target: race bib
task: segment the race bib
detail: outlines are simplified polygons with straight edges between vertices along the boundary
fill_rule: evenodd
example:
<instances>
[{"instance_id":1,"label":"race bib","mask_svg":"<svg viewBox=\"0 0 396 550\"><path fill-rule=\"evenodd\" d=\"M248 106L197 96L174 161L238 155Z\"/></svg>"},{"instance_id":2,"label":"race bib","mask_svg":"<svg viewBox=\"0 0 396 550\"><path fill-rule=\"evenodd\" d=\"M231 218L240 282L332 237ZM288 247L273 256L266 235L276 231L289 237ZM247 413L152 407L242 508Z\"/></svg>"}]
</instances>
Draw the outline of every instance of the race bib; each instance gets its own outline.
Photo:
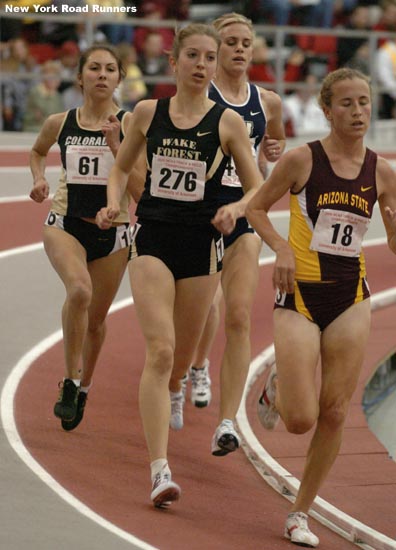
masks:
<instances>
[{"instance_id":1,"label":"race bib","mask_svg":"<svg viewBox=\"0 0 396 550\"><path fill-rule=\"evenodd\" d=\"M75 145L67 147L66 156L66 172L68 184L84 184L107 185L109 174L114 161L114 157L108 146L87 146Z\"/></svg>"},{"instance_id":2,"label":"race bib","mask_svg":"<svg viewBox=\"0 0 396 550\"><path fill-rule=\"evenodd\" d=\"M116 234L117 245L116 250L122 249L127 247L130 246L131 242L132 242L131 237L132 235L130 226L125 227L125 225L122 225L117 227Z\"/></svg>"},{"instance_id":3,"label":"race bib","mask_svg":"<svg viewBox=\"0 0 396 550\"><path fill-rule=\"evenodd\" d=\"M314 230L310 246L310 250L336 255L351 257L358 257L361 251L363 238L367 230L370 223L370 219L356 214L343 211L327 209L322 209L319 214Z\"/></svg>"},{"instance_id":4,"label":"race bib","mask_svg":"<svg viewBox=\"0 0 396 550\"><path fill-rule=\"evenodd\" d=\"M216 256L217 262L221 262L224 256L224 242L222 234L221 237L215 242L216 246Z\"/></svg>"},{"instance_id":5,"label":"race bib","mask_svg":"<svg viewBox=\"0 0 396 550\"><path fill-rule=\"evenodd\" d=\"M285 292L280 292L280 290L278 289L276 289L275 298L275 303L280 306L284 307L287 295L287 293Z\"/></svg>"},{"instance_id":6,"label":"race bib","mask_svg":"<svg viewBox=\"0 0 396 550\"><path fill-rule=\"evenodd\" d=\"M235 163L231 156L227 164L221 181L222 185L230 187L237 187L241 189L242 185L236 171Z\"/></svg>"},{"instance_id":7,"label":"race bib","mask_svg":"<svg viewBox=\"0 0 396 550\"><path fill-rule=\"evenodd\" d=\"M236 170L236 167L232 156L230 158L227 164L221 181L222 185L230 187L235 187L242 188L242 185ZM254 146L254 140L250 139L251 143L252 153L254 160L257 156L256 150Z\"/></svg>"},{"instance_id":8,"label":"race bib","mask_svg":"<svg viewBox=\"0 0 396 550\"><path fill-rule=\"evenodd\" d=\"M183 201L194 202L203 200L205 188L206 170L206 162L201 161L161 156L154 154L152 162L151 189L150 191L152 196L168 199Z\"/></svg>"}]
</instances>

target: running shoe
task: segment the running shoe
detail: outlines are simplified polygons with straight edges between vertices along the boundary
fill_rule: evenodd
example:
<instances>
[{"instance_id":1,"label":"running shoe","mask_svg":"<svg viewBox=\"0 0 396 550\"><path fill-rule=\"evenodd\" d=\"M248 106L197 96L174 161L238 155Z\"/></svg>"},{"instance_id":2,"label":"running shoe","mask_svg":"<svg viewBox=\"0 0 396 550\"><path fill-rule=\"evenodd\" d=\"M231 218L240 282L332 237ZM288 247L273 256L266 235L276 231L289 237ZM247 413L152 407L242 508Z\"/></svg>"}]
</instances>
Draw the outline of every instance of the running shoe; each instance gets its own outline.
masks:
<instances>
[{"instance_id":1,"label":"running shoe","mask_svg":"<svg viewBox=\"0 0 396 550\"><path fill-rule=\"evenodd\" d=\"M320 539L309 530L307 521L309 516L302 512L293 512L288 515L285 526L284 536L293 543L301 546L314 548L318 546Z\"/></svg>"},{"instance_id":2,"label":"running shoe","mask_svg":"<svg viewBox=\"0 0 396 550\"><path fill-rule=\"evenodd\" d=\"M212 455L217 456L224 456L231 452L232 452L239 448L240 444L240 439L237 433L231 420L225 419L221 423L217 428L212 439L211 449Z\"/></svg>"},{"instance_id":3,"label":"running shoe","mask_svg":"<svg viewBox=\"0 0 396 550\"><path fill-rule=\"evenodd\" d=\"M54 407L54 414L59 418L66 421L71 421L75 418L77 411L77 407L78 397L80 389L71 379L66 379L58 384L60 390L58 400Z\"/></svg>"},{"instance_id":4,"label":"running shoe","mask_svg":"<svg viewBox=\"0 0 396 550\"><path fill-rule=\"evenodd\" d=\"M209 405L211 400L211 381L209 373L209 362L206 358L203 368L190 367L190 376L192 385L191 388L191 401L194 406L201 408L205 407Z\"/></svg>"},{"instance_id":5,"label":"running shoe","mask_svg":"<svg viewBox=\"0 0 396 550\"><path fill-rule=\"evenodd\" d=\"M78 396L76 416L73 420L69 421L62 419L61 423L62 427L65 431L70 431L76 428L82 420L87 399L88 393L80 391Z\"/></svg>"},{"instance_id":6,"label":"running shoe","mask_svg":"<svg viewBox=\"0 0 396 550\"><path fill-rule=\"evenodd\" d=\"M276 369L276 365L273 365L270 371L261 396L258 402L257 409L259 419L262 425L268 430L273 430L276 426L279 420L279 414L275 406L275 402L276 390L274 382L277 375Z\"/></svg>"},{"instance_id":7,"label":"running shoe","mask_svg":"<svg viewBox=\"0 0 396 550\"><path fill-rule=\"evenodd\" d=\"M185 400L182 389L180 392L170 392L171 408L170 427L175 430L181 430L183 427L183 409Z\"/></svg>"},{"instance_id":8,"label":"running shoe","mask_svg":"<svg viewBox=\"0 0 396 550\"><path fill-rule=\"evenodd\" d=\"M179 499L181 494L181 490L179 486L171 480L171 474L169 470L162 470L154 476L151 495L151 499L156 507L160 508L167 507L170 503Z\"/></svg>"}]
</instances>

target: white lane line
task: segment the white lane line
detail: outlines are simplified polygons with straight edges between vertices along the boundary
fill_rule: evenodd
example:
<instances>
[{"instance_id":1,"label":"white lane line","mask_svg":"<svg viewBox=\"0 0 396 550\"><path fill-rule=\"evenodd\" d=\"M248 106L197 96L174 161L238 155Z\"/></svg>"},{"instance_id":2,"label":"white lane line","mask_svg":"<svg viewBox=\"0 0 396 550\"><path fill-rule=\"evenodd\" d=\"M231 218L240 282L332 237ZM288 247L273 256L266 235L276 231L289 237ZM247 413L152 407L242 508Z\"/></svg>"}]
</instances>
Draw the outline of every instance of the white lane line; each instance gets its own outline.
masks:
<instances>
[{"instance_id":1,"label":"white lane line","mask_svg":"<svg viewBox=\"0 0 396 550\"><path fill-rule=\"evenodd\" d=\"M44 248L42 243L41 242L39 243L34 243L32 244L10 249L4 251L0 251L0 260L4 259L9 258L9 257L36 251Z\"/></svg>"},{"instance_id":2,"label":"white lane line","mask_svg":"<svg viewBox=\"0 0 396 550\"><path fill-rule=\"evenodd\" d=\"M24 195L10 196L0 197L0 204L5 204L17 202L32 202L33 205L33 202L29 195ZM53 194L50 194L46 200L50 200L53 198Z\"/></svg>"},{"instance_id":3,"label":"white lane line","mask_svg":"<svg viewBox=\"0 0 396 550\"><path fill-rule=\"evenodd\" d=\"M14 416L14 398L21 379L34 361L62 339L62 331L58 330L39 343L21 358L11 371L3 387L0 398L1 419L6 436L11 446L24 463L47 485L64 500L82 514L117 536L135 545L142 550L158 550L152 546L117 527L97 514L65 489L35 460L24 445L17 428ZM251 437L255 439L258 445L257 454L260 458L262 464L261 469L270 463L275 471L283 472L283 468L268 454L255 437L248 422L245 409L244 429L251 432ZM43 248L41 242L33 245L21 247L0 253L0 260L10 256L33 251ZM134 303L131 297L115 303L110 309L110 314ZM263 356L265 366L267 350L264 350L252 363L263 369ZM260 266L268 265L274 262L275 257L260 258ZM375 239L376 244L383 244L387 239ZM245 407L246 396L244 396L240 411ZM237 419L238 425L242 420L238 415ZM264 478L268 483L268 473ZM332 526L333 530L337 530L337 526ZM252 459L253 466L257 467ZM248 452L247 457L251 459ZM336 512L342 514L341 510Z\"/></svg>"}]
</instances>

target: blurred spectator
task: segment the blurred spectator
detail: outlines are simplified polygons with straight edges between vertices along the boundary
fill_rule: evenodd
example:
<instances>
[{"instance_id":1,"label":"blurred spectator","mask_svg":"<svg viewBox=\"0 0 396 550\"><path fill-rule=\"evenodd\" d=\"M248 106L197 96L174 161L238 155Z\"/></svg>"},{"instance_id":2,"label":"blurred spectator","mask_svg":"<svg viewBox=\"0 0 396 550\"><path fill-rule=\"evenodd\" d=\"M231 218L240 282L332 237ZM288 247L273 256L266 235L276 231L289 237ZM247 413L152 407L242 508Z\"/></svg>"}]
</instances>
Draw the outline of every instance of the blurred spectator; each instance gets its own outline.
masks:
<instances>
[{"instance_id":1,"label":"blurred spectator","mask_svg":"<svg viewBox=\"0 0 396 550\"><path fill-rule=\"evenodd\" d=\"M84 51L92 44L87 40L85 23L79 23L76 25L77 43L79 48L82 53ZM95 28L93 38L93 43L98 44L103 43L107 43L107 38L105 34L99 28Z\"/></svg>"},{"instance_id":2,"label":"blurred spectator","mask_svg":"<svg viewBox=\"0 0 396 550\"><path fill-rule=\"evenodd\" d=\"M144 82L142 72L137 64L137 57L135 48L131 44L123 43L118 45L117 50L121 62L126 74L125 78L121 81L120 88L120 97L121 105L123 109L132 111L136 103L147 95L147 88Z\"/></svg>"},{"instance_id":3,"label":"blurred spectator","mask_svg":"<svg viewBox=\"0 0 396 550\"><path fill-rule=\"evenodd\" d=\"M338 66L341 67L345 66L355 55L358 49L367 45L368 39L365 37L352 37L347 36L345 37L339 37L337 43L337 52ZM365 31L370 30L369 8L366 6L358 6L353 9L345 26L345 29L360 31Z\"/></svg>"},{"instance_id":4,"label":"blurred spectator","mask_svg":"<svg viewBox=\"0 0 396 550\"><path fill-rule=\"evenodd\" d=\"M163 37L159 32L153 31L146 35L143 45L143 49L138 58L138 65L144 76L152 77L166 74L168 66L168 59L164 52ZM148 96L150 98L155 85L154 83L147 84L146 82Z\"/></svg>"},{"instance_id":5,"label":"blurred spectator","mask_svg":"<svg viewBox=\"0 0 396 550\"><path fill-rule=\"evenodd\" d=\"M69 22L52 21L50 16L48 21L47 19L41 23L41 35L40 40L43 42L48 42L58 47L64 42L69 40L77 42L78 40L78 36L76 28L78 24ZM67 0L68 6L75 7L80 7L85 5L85 0ZM66 2L63 0L53 0L49 3L58 8L58 12L61 14L62 6Z\"/></svg>"},{"instance_id":6,"label":"blurred spectator","mask_svg":"<svg viewBox=\"0 0 396 550\"><path fill-rule=\"evenodd\" d=\"M396 0L384 0L380 3L382 10L382 14L378 22L373 26L373 30L377 31L396 32ZM382 46L386 41L385 37L379 40L378 45Z\"/></svg>"},{"instance_id":7,"label":"blurred spectator","mask_svg":"<svg viewBox=\"0 0 396 550\"><path fill-rule=\"evenodd\" d=\"M190 6L191 0L180 0L176 2L175 0L167 0L167 5L166 18L175 19L179 21L184 20L188 20L190 16Z\"/></svg>"},{"instance_id":8,"label":"blurred spectator","mask_svg":"<svg viewBox=\"0 0 396 550\"><path fill-rule=\"evenodd\" d=\"M187 21L190 17L190 8L191 0L142 0L138 9L138 15L145 17L153 10L153 4L157 5L156 9L161 8L162 15L161 19L175 19L179 21Z\"/></svg>"},{"instance_id":9,"label":"blurred spectator","mask_svg":"<svg viewBox=\"0 0 396 550\"><path fill-rule=\"evenodd\" d=\"M8 131L18 131L22 130L24 108L32 81L29 77L34 70L36 65L34 60L30 55L26 41L22 38L15 38L8 42L2 52L1 69L2 74L1 83L3 130Z\"/></svg>"},{"instance_id":10,"label":"blurred spectator","mask_svg":"<svg viewBox=\"0 0 396 550\"><path fill-rule=\"evenodd\" d=\"M5 17L0 17L0 37L2 42L7 42L12 39L22 37L30 41L33 40L37 40L41 23L30 18L22 18L16 19ZM38 4L37 0L0 0L0 7L7 5L12 5L24 9L28 8L28 10L34 11L33 5ZM51 0L40 0L40 5L44 6L51 3Z\"/></svg>"},{"instance_id":11,"label":"blurred spectator","mask_svg":"<svg viewBox=\"0 0 396 550\"><path fill-rule=\"evenodd\" d=\"M356 50L354 54L347 62L344 66L358 70L369 76L370 72L370 52L369 43L365 42Z\"/></svg>"},{"instance_id":12,"label":"blurred spectator","mask_svg":"<svg viewBox=\"0 0 396 550\"><path fill-rule=\"evenodd\" d=\"M254 17L255 22L264 23L273 23L277 25L288 25L297 24L302 26L329 27L332 25L334 13L334 0L258 0L258 16Z\"/></svg>"},{"instance_id":13,"label":"blurred spectator","mask_svg":"<svg viewBox=\"0 0 396 550\"><path fill-rule=\"evenodd\" d=\"M287 137L316 136L323 134L329 130L328 124L322 110L319 106L317 99L318 84L318 80L316 76L312 74L307 74L304 80L306 87L298 90L283 99L284 124L287 131Z\"/></svg>"},{"instance_id":14,"label":"blurred spectator","mask_svg":"<svg viewBox=\"0 0 396 550\"><path fill-rule=\"evenodd\" d=\"M396 118L396 111L395 107L396 103L396 40L389 40L379 48L376 61L378 84L384 88L384 92L380 95L380 104L379 113L381 118Z\"/></svg>"},{"instance_id":15,"label":"blurred spectator","mask_svg":"<svg viewBox=\"0 0 396 550\"><path fill-rule=\"evenodd\" d=\"M61 46L58 53L58 58L60 62L61 66L61 83L59 87L59 92L61 93L69 87L73 86L77 74L80 52L79 48L76 42L72 41L65 41Z\"/></svg>"},{"instance_id":16,"label":"blurred spectator","mask_svg":"<svg viewBox=\"0 0 396 550\"><path fill-rule=\"evenodd\" d=\"M41 75L42 81L31 89L28 95L24 117L23 126L23 131L35 132L39 131L46 118L50 115L63 110L63 104L62 97L58 90L61 79L61 73L59 63L55 61L47 61L41 67Z\"/></svg>"},{"instance_id":17,"label":"blurred spectator","mask_svg":"<svg viewBox=\"0 0 396 550\"><path fill-rule=\"evenodd\" d=\"M269 51L266 40L263 36L257 36L253 42L252 62L248 72L249 79L253 82L275 82L276 78L274 69L269 59ZM300 79L302 74L301 71L305 58L304 53L299 49L294 49L285 63L284 78L285 81L290 82L296 81Z\"/></svg>"},{"instance_id":18,"label":"blurred spectator","mask_svg":"<svg viewBox=\"0 0 396 550\"><path fill-rule=\"evenodd\" d=\"M134 42L133 42L139 56L143 50L145 41L148 34L155 33L160 34L162 37L163 50L170 51L172 47L174 35L174 31L170 28L165 28L158 25L154 25L151 27L138 27L135 29ZM140 11L141 15L147 20L152 20L158 22L166 18L166 4L158 1L147 0L142 3Z\"/></svg>"},{"instance_id":19,"label":"blurred spectator","mask_svg":"<svg viewBox=\"0 0 396 550\"><path fill-rule=\"evenodd\" d=\"M14 38L21 35L23 28L23 19L14 19L10 18L0 17L0 38L2 43L5 43ZM1 8L6 2L2 0L0 4Z\"/></svg>"},{"instance_id":20,"label":"blurred spectator","mask_svg":"<svg viewBox=\"0 0 396 550\"><path fill-rule=\"evenodd\" d=\"M262 23L280 25L289 25L289 20L291 8L291 2L288 0L260 0L258 7L258 15L253 20L258 23Z\"/></svg>"},{"instance_id":21,"label":"blurred spectator","mask_svg":"<svg viewBox=\"0 0 396 550\"><path fill-rule=\"evenodd\" d=\"M113 45L116 45L122 42L132 43L134 34L134 30L132 25L127 25L117 24L117 21L127 21L127 16L126 12L114 12L110 15L111 21L101 24L98 28L103 32L106 37L108 42ZM105 7L120 7L125 6L124 0L85 0L86 3L90 5L95 4L99 4Z\"/></svg>"},{"instance_id":22,"label":"blurred spectator","mask_svg":"<svg viewBox=\"0 0 396 550\"><path fill-rule=\"evenodd\" d=\"M320 79L324 78L327 73L337 68L337 58L336 54L337 44L337 37L332 35L300 34L295 37L297 46L304 51L306 59L307 72L315 74Z\"/></svg>"},{"instance_id":23,"label":"blurred spectator","mask_svg":"<svg viewBox=\"0 0 396 550\"><path fill-rule=\"evenodd\" d=\"M337 1L331 0L320 0L317 4L312 7L311 20L310 22L311 26L322 28L331 28L333 24L336 11L336 7Z\"/></svg>"},{"instance_id":24,"label":"blurred spectator","mask_svg":"<svg viewBox=\"0 0 396 550\"><path fill-rule=\"evenodd\" d=\"M83 104L83 95L79 81L76 79L72 85L70 86L61 93L63 105L63 108L65 111L79 107Z\"/></svg>"},{"instance_id":25,"label":"blurred spectator","mask_svg":"<svg viewBox=\"0 0 396 550\"><path fill-rule=\"evenodd\" d=\"M174 74L168 62L168 66L166 72L166 76L172 77L172 82L167 82L157 83L154 87L151 93L151 99L159 99L167 97L171 97L175 95L176 91L176 86L174 80Z\"/></svg>"}]
</instances>

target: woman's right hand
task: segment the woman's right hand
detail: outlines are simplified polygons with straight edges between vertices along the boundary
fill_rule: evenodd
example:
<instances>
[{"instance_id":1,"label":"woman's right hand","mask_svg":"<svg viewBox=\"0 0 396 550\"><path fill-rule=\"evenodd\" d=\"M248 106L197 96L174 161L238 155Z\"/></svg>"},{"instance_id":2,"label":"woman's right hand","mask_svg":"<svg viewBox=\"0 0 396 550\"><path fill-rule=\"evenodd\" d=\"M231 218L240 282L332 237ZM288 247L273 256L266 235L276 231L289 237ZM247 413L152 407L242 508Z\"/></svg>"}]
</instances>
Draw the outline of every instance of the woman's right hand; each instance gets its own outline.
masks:
<instances>
[{"instance_id":1,"label":"woman's right hand","mask_svg":"<svg viewBox=\"0 0 396 550\"><path fill-rule=\"evenodd\" d=\"M120 208L119 205L108 206L104 207L97 213L96 218L96 223L100 229L108 229L112 226L113 222L118 216L120 212Z\"/></svg>"},{"instance_id":2,"label":"woman's right hand","mask_svg":"<svg viewBox=\"0 0 396 550\"><path fill-rule=\"evenodd\" d=\"M281 293L285 292L289 294L294 293L295 267L295 258L293 250L289 244L285 243L284 245L276 249L276 258L273 271L273 285L274 289L278 289Z\"/></svg>"},{"instance_id":3,"label":"woman's right hand","mask_svg":"<svg viewBox=\"0 0 396 550\"><path fill-rule=\"evenodd\" d=\"M49 185L47 181L43 176L35 181L34 186L30 194L30 198L36 202L40 203L47 199L49 195Z\"/></svg>"}]
</instances>

